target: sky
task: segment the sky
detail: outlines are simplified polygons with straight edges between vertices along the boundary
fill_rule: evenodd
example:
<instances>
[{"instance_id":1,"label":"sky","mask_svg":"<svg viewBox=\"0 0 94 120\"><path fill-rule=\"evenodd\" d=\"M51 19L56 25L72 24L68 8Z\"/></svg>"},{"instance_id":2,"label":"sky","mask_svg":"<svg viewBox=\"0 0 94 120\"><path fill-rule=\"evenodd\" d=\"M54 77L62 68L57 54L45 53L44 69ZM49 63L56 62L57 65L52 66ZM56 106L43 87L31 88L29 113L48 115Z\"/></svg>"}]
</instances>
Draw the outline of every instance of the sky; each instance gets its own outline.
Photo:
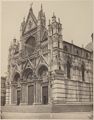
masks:
<instances>
[{"instance_id":1,"label":"sky","mask_svg":"<svg viewBox=\"0 0 94 120\"><path fill-rule=\"evenodd\" d=\"M62 24L63 29L62 33L63 37L64 40L70 42L73 40L73 43L81 47L83 43L84 46L90 42L91 42L91 34L93 30L93 9L92 11L93 7L92 0L64 0L46 1L48 0L40 1L31 1L33 0L28 1L24 0L25 1L19 1L15 0L17 1L2 1L1 6L2 7L1 10L1 74L2 76L6 74L7 70L8 60L8 52L9 46L14 37L15 38L18 40L20 40L20 28L21 22L22 22L24 17L27 18L27 17L31 3L33 2L32 9L33 7L33 11L37 19L38 15L38 11L39 11L41 7L41 3L42 3L44 12L45 12L46 18L46 25L48 25L48 21L52 19L53 12L54 12L58 20L59 17Z\"/></svg>"}]
</instances>

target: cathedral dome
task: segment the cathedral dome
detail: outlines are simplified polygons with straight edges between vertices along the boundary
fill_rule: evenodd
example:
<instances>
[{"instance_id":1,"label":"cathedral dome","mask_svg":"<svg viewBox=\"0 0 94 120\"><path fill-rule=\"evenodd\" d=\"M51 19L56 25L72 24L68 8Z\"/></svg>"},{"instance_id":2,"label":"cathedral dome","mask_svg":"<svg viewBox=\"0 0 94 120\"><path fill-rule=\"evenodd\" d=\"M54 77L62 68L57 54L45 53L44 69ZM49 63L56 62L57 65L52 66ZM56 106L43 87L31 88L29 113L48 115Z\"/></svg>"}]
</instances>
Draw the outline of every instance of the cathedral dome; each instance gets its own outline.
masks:
<instances>
[{"instance_id":1,"label":"cathedral dome","mask_svg":"<svg viewBox=\"0 0 94 120\"><path fill-rule=\"evenodd\" d=\"M93 51L93 44L94 43L90 42L85 46L85 49L90 50L88 51Z\"/></svg>"}]
</instances>

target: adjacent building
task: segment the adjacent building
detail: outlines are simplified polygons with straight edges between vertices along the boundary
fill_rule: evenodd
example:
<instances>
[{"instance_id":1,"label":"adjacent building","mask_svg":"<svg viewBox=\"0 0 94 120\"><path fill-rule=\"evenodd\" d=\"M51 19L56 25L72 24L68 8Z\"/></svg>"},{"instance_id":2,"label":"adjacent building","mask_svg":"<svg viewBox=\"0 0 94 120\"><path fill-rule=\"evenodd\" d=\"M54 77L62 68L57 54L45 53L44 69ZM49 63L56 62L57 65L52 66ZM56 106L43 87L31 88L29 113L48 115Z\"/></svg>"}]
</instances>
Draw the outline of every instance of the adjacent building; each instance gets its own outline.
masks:
<instances>
[{"instance_id":1,"label":"adjacent building","mask_svg":"<svg viewBox=\"0 0 94 120\"><path fill-rule=\"evenodd\" d=\"M5 105L6 97L6 77L1 77L1 106L4 106Z\"/></svg>"}]
</instances>

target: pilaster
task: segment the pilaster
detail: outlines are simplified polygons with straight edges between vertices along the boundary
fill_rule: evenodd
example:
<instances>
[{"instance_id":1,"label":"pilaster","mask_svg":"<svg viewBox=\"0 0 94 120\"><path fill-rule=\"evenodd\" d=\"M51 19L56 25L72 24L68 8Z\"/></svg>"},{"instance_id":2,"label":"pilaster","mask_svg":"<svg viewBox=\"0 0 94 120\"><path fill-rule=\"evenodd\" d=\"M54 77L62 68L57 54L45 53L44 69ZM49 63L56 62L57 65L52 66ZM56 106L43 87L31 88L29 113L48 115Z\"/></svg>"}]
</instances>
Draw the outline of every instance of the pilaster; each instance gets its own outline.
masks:
<instances>
[{"instance_id":1,"label":"pilaster","mask_svg":"<svg viewBox=\"0 0 94 120\"><path fill-rule=\"evenodd\" d=\"M5 105L10 105L11 103L11 89L9 84L7 84L6 87L6 101Z\"/></svg>"}]
</instances>

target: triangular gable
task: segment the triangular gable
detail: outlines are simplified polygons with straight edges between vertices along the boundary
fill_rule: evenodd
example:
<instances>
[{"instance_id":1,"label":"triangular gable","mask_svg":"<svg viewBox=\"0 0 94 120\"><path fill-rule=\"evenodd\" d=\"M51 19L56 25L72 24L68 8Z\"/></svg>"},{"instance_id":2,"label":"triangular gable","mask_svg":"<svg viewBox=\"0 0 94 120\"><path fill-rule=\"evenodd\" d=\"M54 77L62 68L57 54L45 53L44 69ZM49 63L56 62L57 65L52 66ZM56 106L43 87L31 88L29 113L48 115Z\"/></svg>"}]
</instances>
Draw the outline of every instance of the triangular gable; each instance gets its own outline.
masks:
<instances>
[{"instance_id":1,"label":"triangular gable","mask_svg":"<svg viewBox=\"0 0 94 120\"><path fill-rule=\"evenodd\" d=\"M27 60L25 65L23 69L24 70L28 68L32 68L33 70L33 66L31 62L29 61L31 60Z\"/></svg>"},{"instance_id":2,"label":"triangular gable","mask_svg":"<svg viewBox=\"0 0 94 120\"><path fill-rule=\"evenodd\" d=\"M37 26L37 20L33 13L33 12L32 8L30 8L28 16L26 22L25 27L23 33L25 33L33 29Z\"/></svg>"},{"instance_id":3,"label":"triangular gable","mask_svg":"<svg viewBox=\"0 0 94 120\"><path fill-rule=\"evenodd\" d=\"M41 55L38 63L36 67L36 68L41 64L46 64L48 67L48 65L43 56L44 55Z\"/></svg>"},{"instance_id":4,"label":"triangular gable","mask_svg":"<svg viewBox=\"0 0 94 120\"><path fill-rule=\"evenodd\" d=\"M19 71L20 71L20 67L17 63L16 61L13 65L14 65L14 70Z\"/></svg>"}]
</instances>

